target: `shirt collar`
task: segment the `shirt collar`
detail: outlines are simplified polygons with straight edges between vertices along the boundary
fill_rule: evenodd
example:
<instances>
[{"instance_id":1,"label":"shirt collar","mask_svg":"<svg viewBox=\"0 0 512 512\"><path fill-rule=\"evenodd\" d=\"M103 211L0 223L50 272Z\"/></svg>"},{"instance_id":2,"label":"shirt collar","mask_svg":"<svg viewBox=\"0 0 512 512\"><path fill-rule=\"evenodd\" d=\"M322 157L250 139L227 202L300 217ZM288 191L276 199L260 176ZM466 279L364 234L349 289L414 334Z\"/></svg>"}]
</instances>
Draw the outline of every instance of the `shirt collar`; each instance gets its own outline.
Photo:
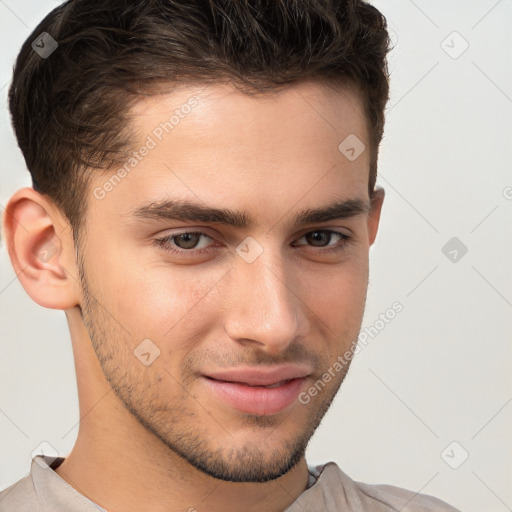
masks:
<instances>
[{"instance_id":1,"label":"shirt collar","mask_svg":"<svg viewBox=\"0 0 512 512\"><path fill-rule=\"evenodd\" d=\"M47 455L38 455L33 458L31 466L31 475L36 493L38 498L38 502L42 504L44 512L109 512L82 494L78 486L74 487L61 477L54 471L63 461L64 457L54 457ZM340 471L337 465L331 462L323 465L308 466L309 476L308 487L285 512L293 512L298 506L297 510L303 510L304 505L310 506L312 499L315 503L319 497L325 498L327 480L332 484L332 478L336 479L336 474ZM307 509L313 512L313 508Z\"/></svg>"}]
</instances>

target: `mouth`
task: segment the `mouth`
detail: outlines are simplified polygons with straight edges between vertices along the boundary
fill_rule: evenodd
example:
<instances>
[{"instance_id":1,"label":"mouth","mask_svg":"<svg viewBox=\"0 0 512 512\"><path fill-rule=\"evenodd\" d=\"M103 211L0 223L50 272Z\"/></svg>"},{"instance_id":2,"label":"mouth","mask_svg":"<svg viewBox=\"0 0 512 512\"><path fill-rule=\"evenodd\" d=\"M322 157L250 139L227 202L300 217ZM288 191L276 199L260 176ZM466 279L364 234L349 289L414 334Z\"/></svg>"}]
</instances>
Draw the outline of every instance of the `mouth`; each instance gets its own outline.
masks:
<instances>
[{"instance_id":1,"label":"mouth","mask_svg":"<svg viewBox=\"0 0 512 512\"><path fill-rule=\"evenodd\" d=\"M310 372L307 368L295 366L281 366L267 369L241 368L215 372L209 372L202 375L202 380L215 400L220 401L222 404L246 414L266 416L278 414L291 407L297 398Z\"/></svg>"},{"instance_id":2,"label":"mouth","mask_svg":"<svg viewBox=\"0 0 512 512\"><path fill-rule=\"evenodd\" d=\"M253 384L245 382L231 381L227 380L215 379L207 376L203 376L212 381L221 383L230 384L249 387L253 388L268 389L272 389L284 386L293 381L299 379L288 379L277 382L276 383L263 385L264 384Z\"/></svg>"},{"instance_id":3,"label":"mouth","mask_svg":"<svg viewBox=\"0 0 512 512\"><path fill-rule=\"evenodd\" d=\"M286 384L292 380L294 379L287 379L289 380L284 380L274 384L266 385L254 385L246 383L241 383L239 384L244 384L250 387L260 387L268 389L271 389L279 387Z\"/></svg>"}]
</instances>

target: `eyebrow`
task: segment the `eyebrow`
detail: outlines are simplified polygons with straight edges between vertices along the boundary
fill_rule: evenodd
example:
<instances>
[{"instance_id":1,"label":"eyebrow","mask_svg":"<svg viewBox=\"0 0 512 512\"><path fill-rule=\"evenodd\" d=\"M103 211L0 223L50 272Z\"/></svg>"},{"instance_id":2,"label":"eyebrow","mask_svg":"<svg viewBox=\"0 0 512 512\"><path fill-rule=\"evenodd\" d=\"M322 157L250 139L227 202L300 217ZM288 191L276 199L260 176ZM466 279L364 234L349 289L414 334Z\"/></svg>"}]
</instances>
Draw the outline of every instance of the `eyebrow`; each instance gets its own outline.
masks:
<instances>
[{"instance_id":1,"label":"eyebrow","mask_svg":"<svg viewBox=\"0 0 512 512\"><path fill-rule=\"evenodd\" d=\"M165 200L144 205L132 211L127 215L142 220L171 220L212 223L226 225L242 229L249 229L256 224L255 220L244 211L235 211L228 209L221 209L207 206L203 204L184 200ZM303 210L297 213L293 221L294 227L333 220L348 218L363 214L367 215L371 209L370 202L357 198L352 198L331 203L320 208Z\"/></svg>"}]
</instances>

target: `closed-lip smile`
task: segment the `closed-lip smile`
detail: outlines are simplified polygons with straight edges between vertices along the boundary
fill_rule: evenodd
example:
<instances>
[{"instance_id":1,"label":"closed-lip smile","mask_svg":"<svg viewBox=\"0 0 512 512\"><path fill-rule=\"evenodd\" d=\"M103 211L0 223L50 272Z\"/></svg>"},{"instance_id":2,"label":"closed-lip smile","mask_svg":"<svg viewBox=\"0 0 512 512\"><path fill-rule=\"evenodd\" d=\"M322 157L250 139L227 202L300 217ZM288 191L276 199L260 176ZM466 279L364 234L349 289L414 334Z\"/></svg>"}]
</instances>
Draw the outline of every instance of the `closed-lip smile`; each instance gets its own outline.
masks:
<instances>
[{"instance_id":1,"label":"closed-lip smile","mask_svg":"<svg viewBox=\"0 0 512 512\"><path fill-rule=\"evenodd\" d=\"M236 409L247 414L264 415L277 414L292 404L296 399L307 377L312 373L310 367L303 365L288 364L284 365L264 366L250 366L227 369L208 370L202 372L203 381L218 399Z\"/></svg>"}]
</instances>

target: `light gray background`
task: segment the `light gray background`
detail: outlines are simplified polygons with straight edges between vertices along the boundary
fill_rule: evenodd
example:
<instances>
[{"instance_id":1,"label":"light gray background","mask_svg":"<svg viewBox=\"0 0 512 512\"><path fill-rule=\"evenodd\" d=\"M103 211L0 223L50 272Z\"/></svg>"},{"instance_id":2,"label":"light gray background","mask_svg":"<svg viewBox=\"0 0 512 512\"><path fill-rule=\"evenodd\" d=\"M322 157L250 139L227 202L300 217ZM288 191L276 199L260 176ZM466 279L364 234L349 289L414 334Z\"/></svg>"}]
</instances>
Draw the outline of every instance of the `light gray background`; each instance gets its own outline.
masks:
<instances>
[{"instance_id":1,"label":"light gray background","mask_svg":"<svg viewBox=\"0 0 512 512\"><path fill-rule=\"evenodd\" d=\"M372 483L388 483L435 495L468 512L503 512L512 510L512 388L510 376L512 365L512 245L511 241L512 193L512 0L373 0L374 4L386 15L396 46L390 56L392 92L380 162L378 183L387 189L379 234L371 252L371 280L363 328L370 326L397 300L405 308L360 351L334 405L309 446L309 463L334 460L353 478ZM71 347L64 312L43 309L31 301L16 279L3 245L0 250L0 490L27 474L33 449L46 440L64 456L71 450L77 434L78 406ZM5 103L13 60L22 43L43 16L60 2L44 0L0 0L2 55L0 82L2 98L1 121L1 209L15 190L31 183L11 130ZM469 250L454 263L441 250L452 237L457 237ZM459 464L467 451L469 458L456 469L451 468Z\"/></svg>"}]
</instances>

